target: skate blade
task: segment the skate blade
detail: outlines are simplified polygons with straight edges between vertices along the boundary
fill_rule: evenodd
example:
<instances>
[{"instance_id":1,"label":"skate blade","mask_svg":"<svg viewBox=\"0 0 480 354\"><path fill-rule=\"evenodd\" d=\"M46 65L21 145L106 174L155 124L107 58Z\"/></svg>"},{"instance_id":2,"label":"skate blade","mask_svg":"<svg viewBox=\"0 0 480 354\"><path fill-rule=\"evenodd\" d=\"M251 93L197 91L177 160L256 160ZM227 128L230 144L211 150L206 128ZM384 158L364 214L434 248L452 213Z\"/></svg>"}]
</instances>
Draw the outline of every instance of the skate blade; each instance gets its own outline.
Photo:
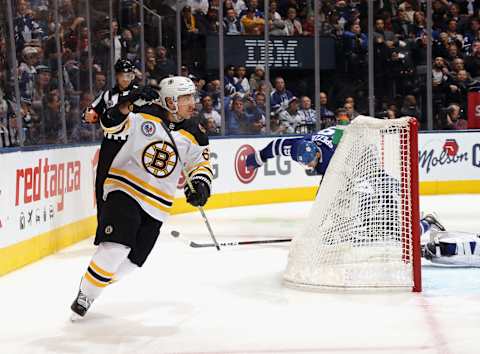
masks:
<instances>
[{"instance_id":1,"label":"skate blade","mask_svg":"<svg viewBox=\"0 0 480 354\"><path fill-rule=\"evenodd\" d=\"M70 318L70 320L72 323L80 321L84 318L83 317L74 312L72 312Z\"/></svg>"}]
</instances>

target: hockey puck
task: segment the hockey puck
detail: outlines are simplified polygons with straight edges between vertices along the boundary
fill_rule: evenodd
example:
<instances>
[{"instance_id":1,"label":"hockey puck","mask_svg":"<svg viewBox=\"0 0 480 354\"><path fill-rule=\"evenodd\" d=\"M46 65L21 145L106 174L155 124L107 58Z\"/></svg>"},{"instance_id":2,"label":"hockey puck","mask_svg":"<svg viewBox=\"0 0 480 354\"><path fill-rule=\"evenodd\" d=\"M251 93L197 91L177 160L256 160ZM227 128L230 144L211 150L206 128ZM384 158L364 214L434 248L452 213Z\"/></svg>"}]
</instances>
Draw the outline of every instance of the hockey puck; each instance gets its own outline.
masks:
<instances>
[{"instance_id":1,"label":"hockey puck","mask_svg":"<svg viewBox=\"0 0 480 354\"><path fill-rule=\"evenodd\" d=\"M180 233L178 231L174 230L171 231L171 236L175 237L175 238L179 237Z\"/></svg>"}]
</instances>

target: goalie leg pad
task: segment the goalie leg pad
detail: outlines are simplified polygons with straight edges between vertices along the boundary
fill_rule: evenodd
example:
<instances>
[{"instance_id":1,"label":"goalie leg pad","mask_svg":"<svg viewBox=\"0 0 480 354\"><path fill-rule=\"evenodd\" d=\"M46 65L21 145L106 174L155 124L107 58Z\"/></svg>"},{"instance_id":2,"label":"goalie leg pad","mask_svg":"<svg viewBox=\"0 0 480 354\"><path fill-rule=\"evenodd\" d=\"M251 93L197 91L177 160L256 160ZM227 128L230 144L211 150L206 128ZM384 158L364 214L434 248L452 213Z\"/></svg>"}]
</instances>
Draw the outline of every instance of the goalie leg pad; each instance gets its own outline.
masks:
<instances>
[{"instance_id":1,"label":"goalie leg pad","mask_svg":"<svg viewBox=\"0 0 480 354\"><path fill-rule=\"evenodd\" d=\"M435 232L430 242L425 245L424 250L424 256L434 263L452 266L475 267L480 267L480 238L476 235L470 233L458 232L448 232ZM435 256L428 258L428 256L433 254L431 245L435 245Z\"/></svg>"}]
</instances>

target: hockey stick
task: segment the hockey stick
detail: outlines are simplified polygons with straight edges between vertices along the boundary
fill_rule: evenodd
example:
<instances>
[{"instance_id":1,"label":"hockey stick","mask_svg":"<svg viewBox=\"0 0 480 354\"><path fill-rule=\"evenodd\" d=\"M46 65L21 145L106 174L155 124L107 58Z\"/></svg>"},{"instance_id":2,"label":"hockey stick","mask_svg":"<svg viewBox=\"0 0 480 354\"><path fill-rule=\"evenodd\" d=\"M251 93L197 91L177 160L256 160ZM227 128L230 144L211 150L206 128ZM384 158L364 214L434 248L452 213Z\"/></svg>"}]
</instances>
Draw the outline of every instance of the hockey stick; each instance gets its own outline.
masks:
<instances>
[{"instance_id":1,"label":"hockey stick","mask_svg":"<svg viewBox=\"0 0 480 354\"><path fill-rule=\"evenodd\" d=\"M262 244L266 244L283 243L292 241L292 238L287 238L285 239L281 239L259 240L241 241L221 242L220 244L222 247L227 246L240 246L245 245ZM192 241L190 243L190 247L196 248L200 248L213 247L216 245L212 243L199 243Z\"/></svg>"},{"instance_id":2,"label":"hockey stick","mask_svg":"<svg viewBox=\"0 0 480 354\"><path fill-rule=\"evenodd\" d=\"M192 192L195 193L195 190L193 186L190 178L181 159L179 151L175 141L172 136L170 131L163 121L164 120L160 120L161 124L168 136L171 141L178 156L179 161L184 175L186 180L186 182ZM213 241L213 245L220 251L220 247L215 237L207 217L202 206L196 206L200 212L206 226L209 232L210 236Z\"/></svg>"},{"instance_id":3,"label":"hockey stick","mask_svg":"<svg viewBox=\"0 0 480 354\"><path fill-rule=\"evenodd\" d=\"M281 243L285 242L289 242L293 239L291 238L282 238L274 239L258 240L240 241L220 242L219 244L222 246L237 246L241 245L260 244ZM216 246L212 243L199 243L185 239L181 238L184 242L189 243L190 247L198 248L211 247ZM172 230L170 234L173 237L177 239L181 236L180 232L176 230Z\"/></svg>"}]
</instances>

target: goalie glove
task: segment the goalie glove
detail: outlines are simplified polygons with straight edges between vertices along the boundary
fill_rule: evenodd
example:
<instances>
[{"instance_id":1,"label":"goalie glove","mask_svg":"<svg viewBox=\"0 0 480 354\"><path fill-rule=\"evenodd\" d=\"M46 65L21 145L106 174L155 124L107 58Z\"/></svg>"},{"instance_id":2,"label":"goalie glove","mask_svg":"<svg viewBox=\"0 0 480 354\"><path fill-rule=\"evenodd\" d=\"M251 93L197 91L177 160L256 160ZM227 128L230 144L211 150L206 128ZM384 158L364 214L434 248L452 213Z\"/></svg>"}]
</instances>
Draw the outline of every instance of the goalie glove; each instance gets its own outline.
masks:
<instances>
[{"instance_id":1,"label":"goalie glove","mask_svg":"<svg viewBox=\"0 0 480 354\"><path fill-rule=\"evenodd\" d=\"M193 187L194 191L191 190L188 184L185 185L184 191L186 198L187 202L193 206L197 207L198 206L204 206L210 196L210 187L209 183L205 177L199 176L193 176L191 183Z\"/></svg>"}]
</instances>

